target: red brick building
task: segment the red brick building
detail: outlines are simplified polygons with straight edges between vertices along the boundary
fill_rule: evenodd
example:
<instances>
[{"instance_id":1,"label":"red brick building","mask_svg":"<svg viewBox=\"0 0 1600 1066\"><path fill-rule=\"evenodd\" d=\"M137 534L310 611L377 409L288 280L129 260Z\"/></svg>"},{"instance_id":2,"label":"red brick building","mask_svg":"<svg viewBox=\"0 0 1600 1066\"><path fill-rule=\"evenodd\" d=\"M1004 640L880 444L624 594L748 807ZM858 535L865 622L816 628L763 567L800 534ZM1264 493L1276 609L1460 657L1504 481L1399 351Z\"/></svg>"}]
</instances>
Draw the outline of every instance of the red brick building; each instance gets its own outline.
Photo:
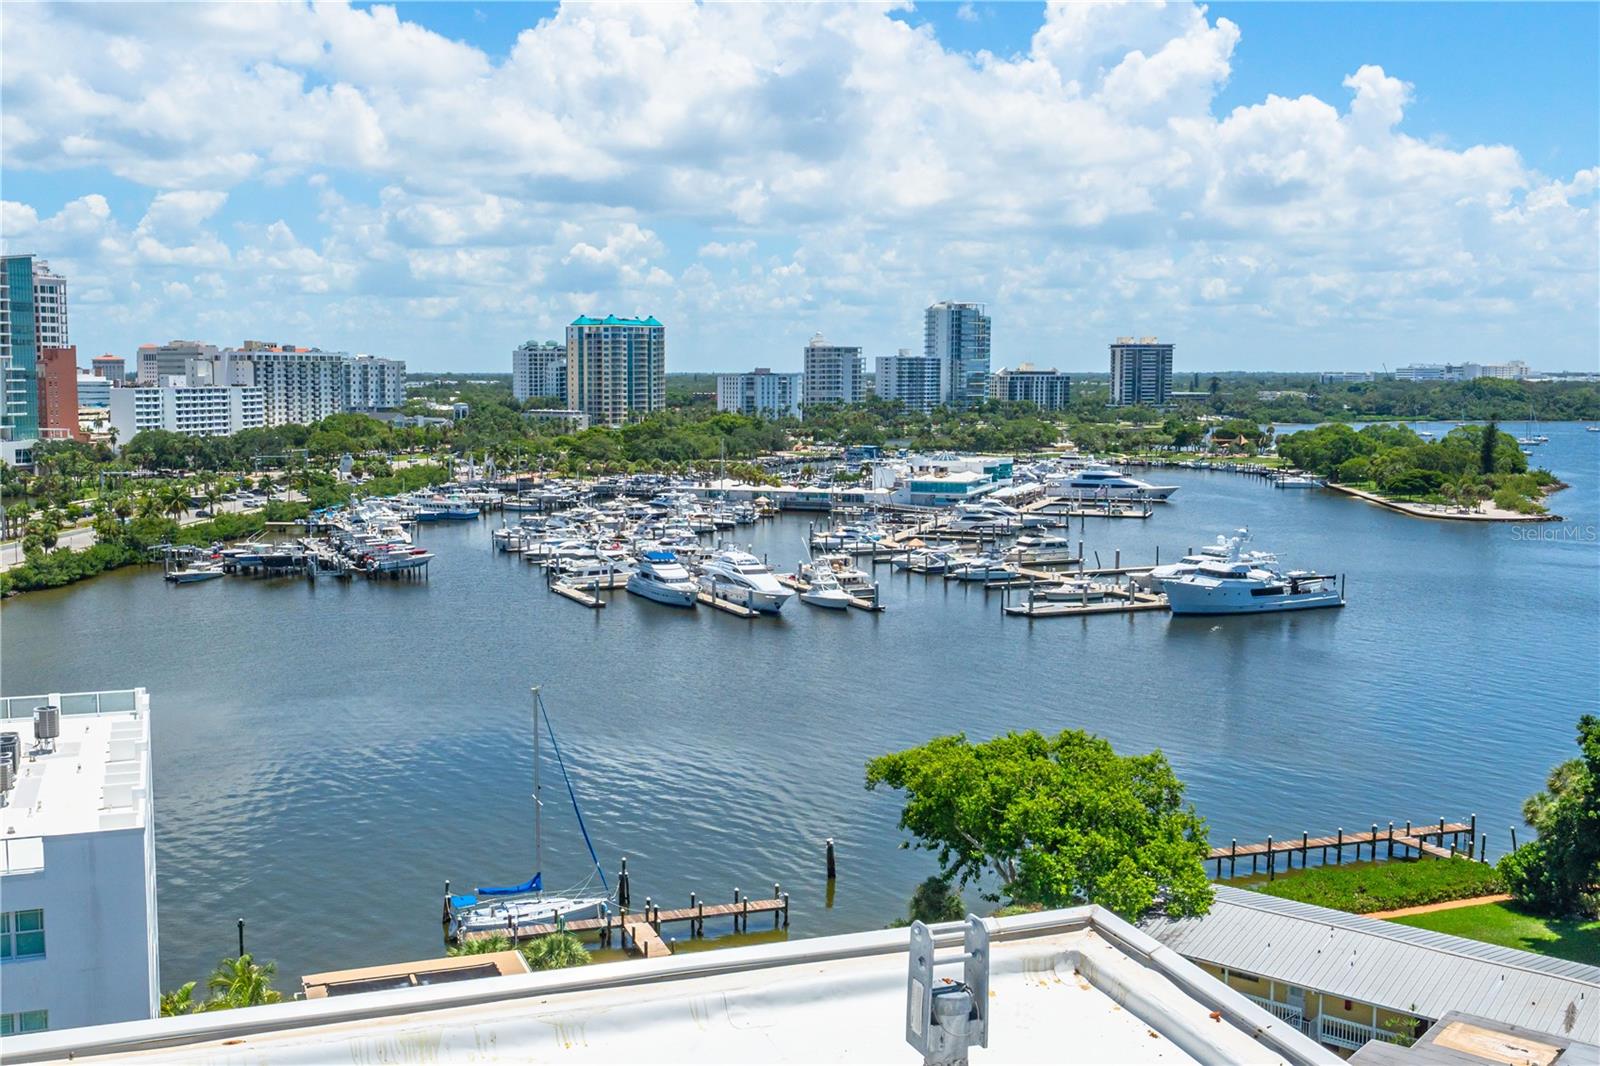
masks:
<instances>
[{"instance_id":1,"label":"red brick building","mask_svg":"<svg viewBox=\"0 0 1600 1066\"><path fill-rule=\"evenodd\" d=\"M63 347L40 347L37 365L37 382L40 432L43 438L58 438L85 439L79 428L76 353L76 346Z\"/></svg>"}]
</instances>

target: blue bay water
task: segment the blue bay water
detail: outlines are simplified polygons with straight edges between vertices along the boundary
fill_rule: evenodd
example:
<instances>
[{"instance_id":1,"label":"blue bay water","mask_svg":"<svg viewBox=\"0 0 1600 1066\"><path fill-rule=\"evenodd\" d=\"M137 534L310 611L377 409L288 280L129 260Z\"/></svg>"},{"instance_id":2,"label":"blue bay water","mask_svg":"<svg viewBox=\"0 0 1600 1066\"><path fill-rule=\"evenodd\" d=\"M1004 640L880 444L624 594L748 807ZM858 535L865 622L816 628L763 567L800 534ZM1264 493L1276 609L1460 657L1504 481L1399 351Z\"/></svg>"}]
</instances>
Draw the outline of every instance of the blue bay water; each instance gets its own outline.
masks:
<instances>
[{"instance_id":1,"label":"blue bay water","mask_svg":"<svg viewBox=\"0 0 1600 1066\"><path fill-rule=\"evenodd\" d=\"M769 892L776 880L792 895L794 936L878 927L901 915L912 886L935 869L932 855L899 849L896 796L863 790L863 763L872 756L958 730L980 739L1011 729L1092 729L1126 751L1163 749L1219 842L1477 813L1493 853L1505 849L1521 802L1572 749L1575 718L1600 704L1600 434L1551 423L1537 458L1574 486L1550 501L1568 523L1518 526L1420 521L1328 493L1286 491L1228 472L1157 471L1182 489L1148 521L1088 520L1080 534L1101 562L1168 559L1242 525L1289 564L1349 575L1345 610L1234 619L1176 619L1154 614L1032 621L1003 617L998 593L880 569L887 613L823 612L792 602L780 619L747 622L709 611L680 612L619 594L600 612L549 595L536 568L490 550L491 522L422 530L419 539L438 555L427 582L241 580L169 588L154 569L113 574L70 589L24 595L0 609L5 693L147 686L153 706L163 983L198 978L234 944L234 919L247 918L250 949L279 961L284 976L438 954L441 887L519 881L532 872L530 684L540 682L607 874L627 854L637 901ZM588 861L558 781L546 778L546 887L580 882ZM807 519L791 517L738 533L785 570L804 552ZM840 879L828 906L821 841L838 840Z\"/></svg>"}]
</instances>

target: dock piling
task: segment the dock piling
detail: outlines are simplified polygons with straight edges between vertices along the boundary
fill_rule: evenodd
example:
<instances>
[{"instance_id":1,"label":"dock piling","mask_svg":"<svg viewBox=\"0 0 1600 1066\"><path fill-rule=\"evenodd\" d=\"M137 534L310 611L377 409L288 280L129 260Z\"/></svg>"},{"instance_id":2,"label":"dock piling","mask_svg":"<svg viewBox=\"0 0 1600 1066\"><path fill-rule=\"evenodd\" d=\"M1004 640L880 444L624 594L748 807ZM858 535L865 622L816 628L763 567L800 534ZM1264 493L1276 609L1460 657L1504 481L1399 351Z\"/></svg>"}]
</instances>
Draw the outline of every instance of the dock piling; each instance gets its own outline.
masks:
<instances>
[{"instance_id":1,"label":"dock piling","mask_svg":"<svg viewBox=\"0 0 1600 1066\"><path fill-rule=\"evenodd\" d=\"M836 879L836 871L835 846L833 838L827 838L826 843L826 877L828 881L832 881Z\"/></svg>"},{"instance_id":2,"label":"dock piling","mask_svg":"<svg viewBox=\"0 0 1600 1066\"><path fill-rule=\"evenodd\" d=\"M620 907L626 909L630 903L630 880L627 865L627 860L625 856L621 858L617 884L617 901Z\"/></svg>"},{"instance_id":3,"label":"dock piling","mask_svg":"<svg viewBox=\"0 0 1600 1066\"><path fill-rule=\"evenodd\" d=\"M783 896L779 882L774 882L773 889L773 898L776 900L782 900ZM774 911L774 930L778 929L780 924L780 914Z\"/></svg>"},{"instance_id":4,"label":"dock piling","mask_svg":"<svg viewBox=\"0 0 1600 1066\"><path fill-rule=\"evenodd\" d=\"M1343 831L1341 826L1337 830L1335 849L1336 849L1336 865L1342 864L1342 849L1343 845L1342 841Z\"/></svg>"},{"instance_id":5,"label":"dock piling","mask_svg":"<svg viewBox=\"0 0 1600 1066\"><path fill-rule=\"evenodd\" d=\"M1275 863L1273 849L1273 838L1269 835L1266 841L1266 853L1267 869L1269 881L1275 879Z\"/></svg>"}]
</instances>

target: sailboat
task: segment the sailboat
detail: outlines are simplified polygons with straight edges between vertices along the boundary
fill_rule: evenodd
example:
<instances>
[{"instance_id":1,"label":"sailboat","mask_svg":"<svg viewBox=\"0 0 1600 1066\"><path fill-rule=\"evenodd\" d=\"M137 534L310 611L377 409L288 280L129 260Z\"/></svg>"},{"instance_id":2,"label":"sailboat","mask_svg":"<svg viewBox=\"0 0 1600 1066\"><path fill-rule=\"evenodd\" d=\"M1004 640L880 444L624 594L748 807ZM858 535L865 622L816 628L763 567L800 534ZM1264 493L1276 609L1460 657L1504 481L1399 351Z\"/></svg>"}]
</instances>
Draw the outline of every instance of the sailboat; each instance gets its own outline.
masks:
<instances>
[{"instance_id":1,"label":"sailboat","mask_svg":"<svg viewBox=\"0 0 1600 1066\"><path fill-rule=\"evenodd\" d=\"M1549 439L1546 435L1535 433L1538 423L1535 415L1534 406L1530 401L1530 411L1529 422L1525 424L1524 436L1516 439L1519 446L1536 446L1548 443Z\"/></svg>"},{"instance_id":2,"label":"sailboat","mask_svg":"<svg viewBox=\"0 0 1600 1066\"><path fill-rule=\"evenodd\" d=\"M612 898L588 833L538 686L533 686L534 762L534 872L526 882L507 886L479 886L474 892L447 896L447 927L451 940L467 933L504 931L515 936L516 929L553 922L567 915L591 909L598 910ZM595 871L583 884L567 893L545 894L542 883L541 722L550 735L551 744ZM601 892L595 893L592 886L597 878Z\"/></svg>"}]
</instances>

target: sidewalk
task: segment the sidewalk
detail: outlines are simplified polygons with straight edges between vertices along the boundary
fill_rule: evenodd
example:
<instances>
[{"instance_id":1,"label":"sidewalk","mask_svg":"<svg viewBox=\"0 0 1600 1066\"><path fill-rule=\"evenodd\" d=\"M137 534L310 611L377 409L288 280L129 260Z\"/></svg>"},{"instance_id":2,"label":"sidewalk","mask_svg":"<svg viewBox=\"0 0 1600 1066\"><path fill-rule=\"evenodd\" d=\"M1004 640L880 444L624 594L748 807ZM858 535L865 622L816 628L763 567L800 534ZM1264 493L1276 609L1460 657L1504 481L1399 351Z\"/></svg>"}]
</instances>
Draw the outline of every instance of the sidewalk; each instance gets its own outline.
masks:
<instances>
[{"instance_id":1,"label":"sidewalk","mask_svg":"<svg viewBox=\"0 0 1600 1066\"><path fill-rule=\"evenodd\" d=\"M1386 919L1489 904L1510 901L1513 897L1508 894L1494 894L1484 896L1368 913L1361 916L1376 919Z\"/></svg>"}]
</instances>

